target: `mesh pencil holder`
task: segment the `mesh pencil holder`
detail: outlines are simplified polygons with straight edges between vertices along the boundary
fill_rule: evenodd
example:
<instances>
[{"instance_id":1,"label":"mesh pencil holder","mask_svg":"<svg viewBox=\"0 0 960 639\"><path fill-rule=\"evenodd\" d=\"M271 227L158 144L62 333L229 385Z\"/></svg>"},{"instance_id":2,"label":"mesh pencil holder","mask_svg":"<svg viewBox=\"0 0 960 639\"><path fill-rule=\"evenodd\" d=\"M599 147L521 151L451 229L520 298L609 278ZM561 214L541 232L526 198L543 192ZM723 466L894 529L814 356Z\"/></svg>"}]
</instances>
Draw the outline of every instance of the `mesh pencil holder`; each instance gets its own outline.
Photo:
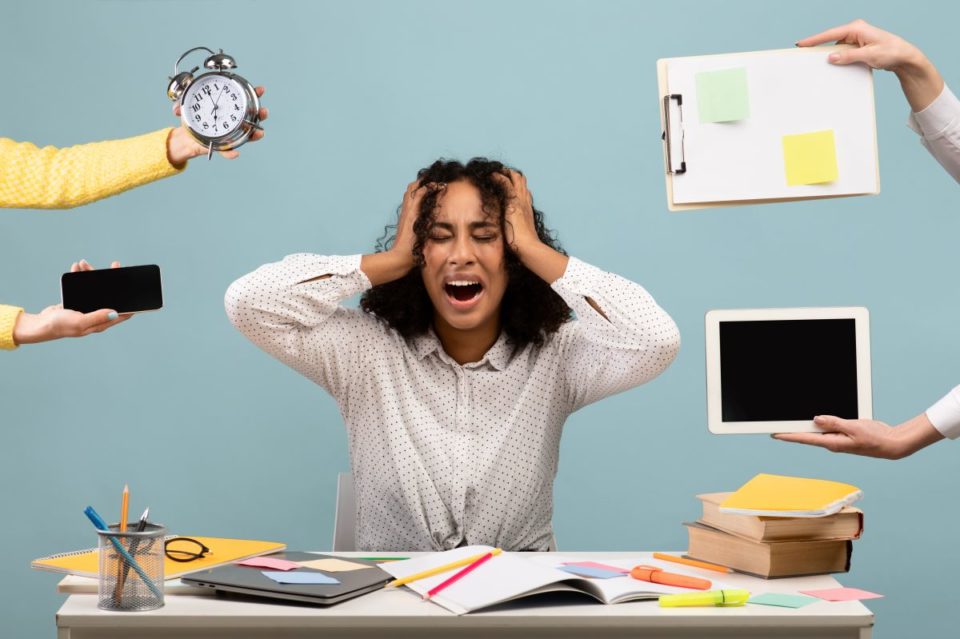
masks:
<instances>
[{"instance_id":1,"label":"mesh pencil holder","mask_svg":"<svg viewBox=\"0 0 960 639\"><path fill-rule=\"evenodd\" d=\"M147 524L143 532L135 532L136 523L131 523L126 532L119 532L119 526L111 525L109 531L98 531L99 551L98 607L105 610L122 611L141 611L157 609L164 605L163 589L164 575L164 544L166 528L159 524Z\"/></svg>"}]
</instances>

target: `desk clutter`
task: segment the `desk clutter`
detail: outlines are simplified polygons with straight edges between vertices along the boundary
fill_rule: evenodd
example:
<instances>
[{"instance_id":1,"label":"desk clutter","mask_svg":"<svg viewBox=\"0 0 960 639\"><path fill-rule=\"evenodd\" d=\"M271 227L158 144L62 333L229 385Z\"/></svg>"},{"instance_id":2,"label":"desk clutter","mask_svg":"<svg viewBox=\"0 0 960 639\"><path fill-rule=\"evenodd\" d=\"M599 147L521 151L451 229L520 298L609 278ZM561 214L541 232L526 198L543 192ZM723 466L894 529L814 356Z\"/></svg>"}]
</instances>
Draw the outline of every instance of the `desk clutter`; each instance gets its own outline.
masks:
<instances>
[{"instance_id":1,"label":"desk clutter","mask_svg":"<svg viewBox=\"0 0 960 639\"><path fill-rule=\"evenodd\" d=\"M763 578L849 572L853 541L861 537L863 529L863 511L849 505L862 494L856 487L840 483L770 475L759 475L733 493L713 493L697 495L702 505L702 516L695 522L686 524L689 539L688 554L691 558L714 563ZM778 512L794 516L773 516Z\"/></svg>"},{"instance_id":2,"label":"desk clutter","mask_svg":"<svg viewBox=\"0 0 960 639\"><path fill-rule=\"evenodd\" d=\"M90 506L84 512L98 532L99 547L49 556L31 562L34 568L97 578L98 607L105 610L153 610L164 605L165 581L179 577L182 583L206 592L328 605L383 589L406 588L459 616L498 604L550 592L578 592L605 604L654 599L663 607L765 605L797 609L818 600L845 601L883 596L856 589L838 588L752 595L743 585L722 581L735 570L762 577L812 574L849 569L850 543L862 533L862 512L847 505L861 494L856 487L817 480L759 475L735 493L702 494L703 518L690 525L690 545L687 558L663 553L632 553L598 562L554 553L505 553L499 548L476 545L413 557L339 557L313 553L286 551L283 543L219 538L166 536L166 527L148 521L149 507L137 522L128 522L129 490L124 487L120 523L110 525ZM770 517L769 511L801 513L795 517ZM806 512L829 513L818 517L804 516Z\"/></svg>"}]
</instances>

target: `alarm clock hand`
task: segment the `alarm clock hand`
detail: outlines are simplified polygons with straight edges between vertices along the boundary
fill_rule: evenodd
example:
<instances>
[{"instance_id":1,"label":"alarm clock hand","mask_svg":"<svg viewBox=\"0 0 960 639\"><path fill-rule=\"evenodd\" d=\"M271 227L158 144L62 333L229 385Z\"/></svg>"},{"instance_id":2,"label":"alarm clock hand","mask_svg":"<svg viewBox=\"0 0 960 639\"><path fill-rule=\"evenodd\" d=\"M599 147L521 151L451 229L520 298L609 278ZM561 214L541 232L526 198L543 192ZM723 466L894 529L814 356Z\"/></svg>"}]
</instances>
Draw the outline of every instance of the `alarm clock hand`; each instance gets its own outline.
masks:
<instances>
[{"instance_id":1,"label":"alarm clock hand","mask_svg":"<svg viewBox=\"0 0 960 639\"><path fill-rule=\"evenodd\" d=\"M167 154L168 160L172 166L182 168L188 160L209 153L209 147L199 144L188 132L185 125L181 123L179 127L173 128L167 140ZM255 131L251 135L248 142L255 142L263 138L264 132L261 126L257 126ZM228 151L219 151L220 155L227 159L234 159L240 156L240 151L233 149ZM269 113L267 107L261 107L258 114L258 119L261 123L269 117ZM181 117L182 110L180 104L174 104L172 109L174 116ZM264 87L258 85L255 90L258 97L262 97L265 91Z\"/></svg>"}]
</instances>

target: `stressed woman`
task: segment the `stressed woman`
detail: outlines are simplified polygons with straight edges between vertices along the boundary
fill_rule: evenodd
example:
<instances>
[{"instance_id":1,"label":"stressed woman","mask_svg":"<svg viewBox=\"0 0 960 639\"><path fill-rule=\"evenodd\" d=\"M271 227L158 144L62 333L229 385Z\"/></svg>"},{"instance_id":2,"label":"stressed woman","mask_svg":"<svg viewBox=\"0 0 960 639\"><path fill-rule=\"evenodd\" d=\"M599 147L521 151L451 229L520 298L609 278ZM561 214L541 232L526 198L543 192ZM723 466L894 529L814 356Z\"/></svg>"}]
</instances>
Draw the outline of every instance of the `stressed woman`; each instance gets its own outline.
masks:
<instances>
[{"instance_id":1,"label":"stressed woman","mask_svg":"<svg viewBox=\"0 0 960 639\"><path fill-rule=\"evenodd\" d=\"M489 544L509 550L548 550L552 537L552 494L563 425L569 415L585 405L653 379L671 363L680 345L676 325L641 286L563 254L544 226L542 213L534 209L524 176L499 163L476 158L467 164L439 161L421 171L404 195L395 237L378 253L345 257L298 254L264 266L233 283L226 294L226 309L233 324L257 345L326 389L336 400L346 423L358 507L357 548L373 550L441 551L469 544ZM362 291L361 309L345 308L339 302Z\"/></svg>"}]
</instances>

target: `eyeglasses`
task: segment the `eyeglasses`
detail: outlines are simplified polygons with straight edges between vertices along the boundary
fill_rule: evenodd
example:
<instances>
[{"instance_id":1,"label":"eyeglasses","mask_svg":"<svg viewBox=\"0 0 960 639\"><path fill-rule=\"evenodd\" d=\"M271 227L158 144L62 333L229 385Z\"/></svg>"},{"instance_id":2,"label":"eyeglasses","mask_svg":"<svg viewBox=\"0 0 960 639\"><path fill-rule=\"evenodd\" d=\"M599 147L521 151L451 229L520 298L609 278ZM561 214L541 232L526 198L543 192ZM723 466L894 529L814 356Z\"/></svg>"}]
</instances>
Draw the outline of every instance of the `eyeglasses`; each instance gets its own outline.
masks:
<instances>
[{"instance_id":1,"label":"eyeglasses","mask_svg":"<svg viewBox=\"0 0 960 639\"><path fill-rule=\"evenodd\" d=\"M166 557L173 561L180 562L189 562L203 558L208 554L212 554L211 550L203 544L195 539L184 537L176 537L165 541L165 553Z\"/></svg>"}]
</instances>

